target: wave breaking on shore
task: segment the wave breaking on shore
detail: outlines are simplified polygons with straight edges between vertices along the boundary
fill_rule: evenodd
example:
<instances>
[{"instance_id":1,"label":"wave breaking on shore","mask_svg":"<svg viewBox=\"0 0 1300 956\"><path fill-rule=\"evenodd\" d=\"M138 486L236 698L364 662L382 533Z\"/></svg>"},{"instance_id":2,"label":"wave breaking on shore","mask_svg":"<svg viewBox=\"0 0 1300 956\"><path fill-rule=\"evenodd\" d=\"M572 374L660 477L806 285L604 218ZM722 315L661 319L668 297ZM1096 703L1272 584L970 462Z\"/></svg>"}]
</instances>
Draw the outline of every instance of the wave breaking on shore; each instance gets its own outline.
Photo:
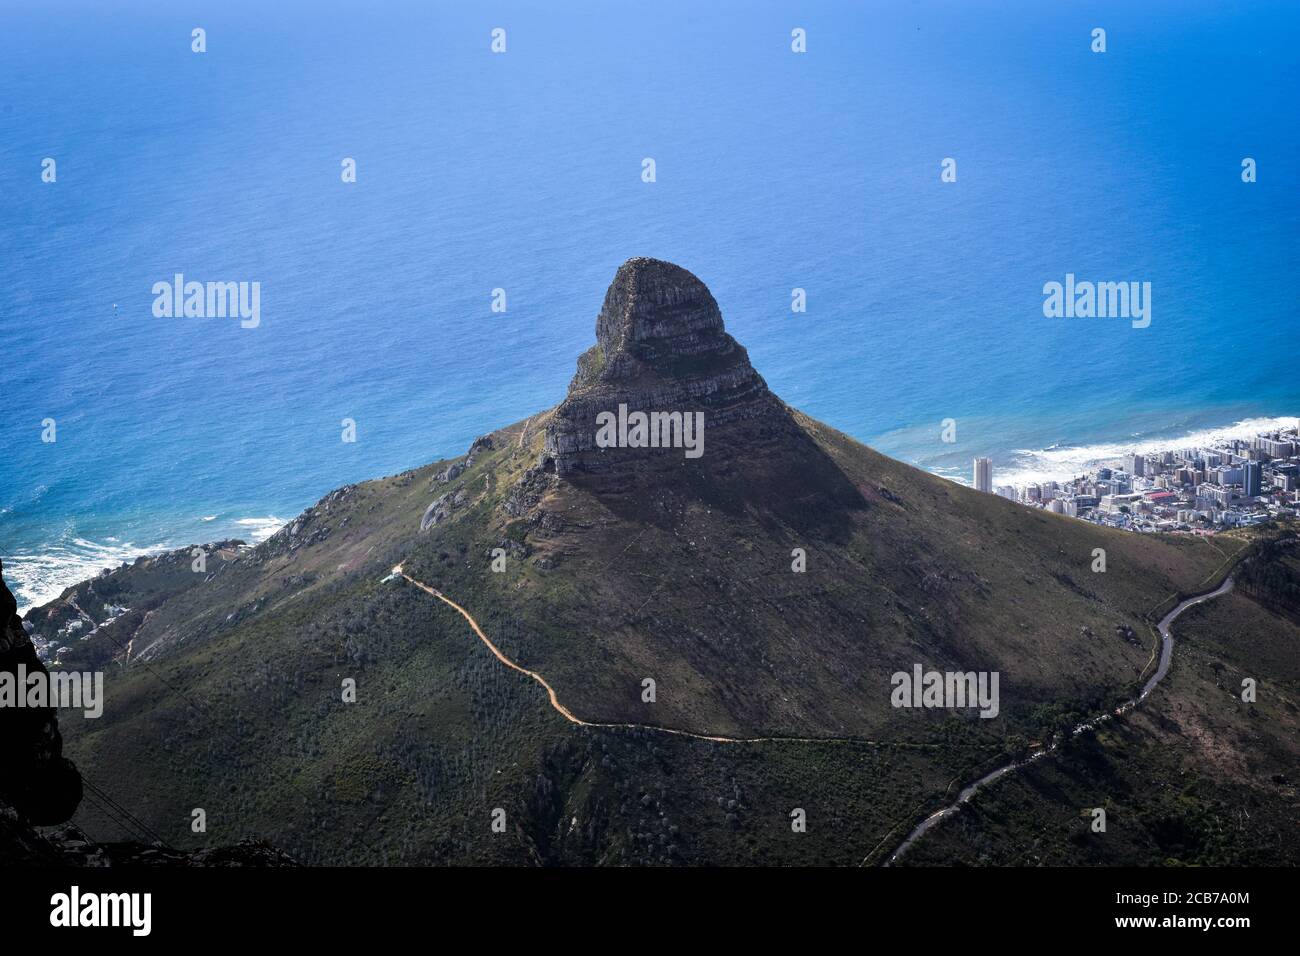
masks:
<instances>
[{"instance_id":1,"label":"wave breaking on shore","mask_svg":"<svg viewBox=\"0 0 1300 956\"><path fill-rule=\"evenodd\" d=\"M203 532L200 540L179 536L143 545L111 536L96 540L65 534L58 540L41 547L17 551L4 556L6 576L17 599L19 616L58 598L68 588L124 563L191 544L197 544L226 537L238 537L255 546L269 538L286 523L282 518L272 516L237 518L228 525L223 521L213 528L214 522L206 516L201 517ZM230 534L220 533L224 526Z\"/></svg>"},{"instance_id":2,"label":"wave breaking on shore","mask_svg":"<svg viewBox=\"0 0 1300 956\"><path fill-rule=\"evenodd\" d=\"M1300 421L1297 417L1248 418L1227 426L1197 429L1176 437L1136 437L1128 441L1116 441L1077 446L1060 446L1036 450L1018 449L1013 451L1011 463L997 469L996 484L1019 486L1047 481L1063 482L1085 474L1129 454L1150 454L1192 448L1213 446L1236 440L1248 440L1261 433L1296 428Z\"/></svg>"},{"instance_id":3,"label":"wave breaking on shore","mask_svg":"<svg viewBox=\"0 0 1300 956\"><path fill-rule=\"evenodd\" d=\"M1297 428L1300 424L1300 418L1293 416L1247 418L1228 425L1194 429L1178 435L1151 437L1137 434L1129 440L1107 441L1081 445L1058 444L1040 449L1018 449L994 455L994 485L1020 487L1052 481L1063 483L1094 471L1099 467L1117 464L1124 455L1137 453L1146 455L1200 447L1209 447L1236 440L1248 440L1259 434ZM967 485L972 484L968 461L959 468L937 468L933 471Z\"/></svg>"}]
</instances>

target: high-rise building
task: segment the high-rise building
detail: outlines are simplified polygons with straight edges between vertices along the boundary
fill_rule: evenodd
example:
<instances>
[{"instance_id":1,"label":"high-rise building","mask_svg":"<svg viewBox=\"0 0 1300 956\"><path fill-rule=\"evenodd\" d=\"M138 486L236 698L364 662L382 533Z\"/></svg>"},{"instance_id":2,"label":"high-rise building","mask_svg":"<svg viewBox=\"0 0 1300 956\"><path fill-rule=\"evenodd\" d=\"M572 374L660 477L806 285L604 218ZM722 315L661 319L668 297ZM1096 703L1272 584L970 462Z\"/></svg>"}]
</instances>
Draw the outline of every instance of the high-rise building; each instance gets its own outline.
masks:
<instances>
[{"instance_id":1,"label":"high-rise building","mask_svg":"<svg viewBox=\"0 0 1300 956\"><path fill-rule=\"evenodd\" d=\"M1142 455L1138 454L1131 454L1126 461L1128 473L1132 476L1139 477L1144 475L1144 459Z\"/></svg>"},{"instance_id":2,"label":"high-rise building","mask_svg":"<svg viewBox=\"0 0 1300 956\"><path fill-rule=\"evenodd\" d=\"M992 492L992 468L991 459L987 457L976 457L974 461L974 485L977 491Z\"/></svg>"},{"instance_id":3,"label":"high-rise building","mask_svg":"<svg viewBox=\"0 0 1300 956\"><path fill-rule=\"evenodd\" d=\"M1242 474L1243 494L1247 497L1255 497L1260 495L1261 491L1262 467L1259 462L1249 461L1242 464Z\"/></svg>"},{"instance_id":4,"label":"high-rise building","mask_svg":"<svg viewBox=\"0 0 1300 956\"><path fill-rule=\"evenodd\" d=\"M1292 442L1261 437L1257 440L1256 447L1275 458L1286 458L1295 453L1295 443Z\"/></svg>"}]
</instances>

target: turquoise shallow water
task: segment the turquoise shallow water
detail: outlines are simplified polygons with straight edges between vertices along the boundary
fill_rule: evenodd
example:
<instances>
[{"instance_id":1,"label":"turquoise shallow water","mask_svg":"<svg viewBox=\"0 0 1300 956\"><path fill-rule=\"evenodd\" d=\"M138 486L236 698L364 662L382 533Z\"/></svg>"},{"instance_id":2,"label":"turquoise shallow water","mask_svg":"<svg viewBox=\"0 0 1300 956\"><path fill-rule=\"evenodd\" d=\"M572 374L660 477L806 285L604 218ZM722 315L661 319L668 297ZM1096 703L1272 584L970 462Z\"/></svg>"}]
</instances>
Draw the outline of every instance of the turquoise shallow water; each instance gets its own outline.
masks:
<instances>
[{"instance_id":1,"label":"turquoise shallow water","mask_svg":"<svg viewBox=\"0 0 1300 956\"><path fill-rule=\"evenodd\" d=\"M1295 359L1298 196L1295 5L1258 3L1247 18L1205 3L1095 4L1086 12L1028 1L1001 6L924 2L901 4L652 4L499 4L489 12L386 3L359 17L351 4L143 3L124 11L73 1L48 10L0 8L0 328L4 354L0 438L0 551L26 605L137 551L230 535L257 538L335 486L463 452L474 436L559 401L617 264L635 254L678 261L707 282L756 365L785 400L901 459L963 477L974 454L991 454L999 478L1054 473L1132 444L1300 414ZM1065 277L1152 282L1152 325L1139 331L1122 319L1044 319L1041 286ZM151 287L179 272L193 279L261 282L261 324L153 316ZM790 53L792 27L808 30L808 54ZM507 54L488 51L494 26L507 28ZM1258 160L1259 182L1240 182L1242 157ZM357 159L358 183L340 182L341 158ZM807 289L808 312L790 313L791 288ZM939 442L941 420L958 420L958 443ZM207 29L208 53L190 52L192 27ZM1106 27L1108 52L1092 54L1089 32ZM957 159L957 182L939 182L942 158ZM41 183L42 158L57 159L57 183ZM341 419L357 421L358 442L340 442ZM506 289L508 312L490 312L491 290ZM640 181L642 158L656 159L657 183ZM58 424L56 443L40 442L45 417Z\"/></svg>"}]
</instances>

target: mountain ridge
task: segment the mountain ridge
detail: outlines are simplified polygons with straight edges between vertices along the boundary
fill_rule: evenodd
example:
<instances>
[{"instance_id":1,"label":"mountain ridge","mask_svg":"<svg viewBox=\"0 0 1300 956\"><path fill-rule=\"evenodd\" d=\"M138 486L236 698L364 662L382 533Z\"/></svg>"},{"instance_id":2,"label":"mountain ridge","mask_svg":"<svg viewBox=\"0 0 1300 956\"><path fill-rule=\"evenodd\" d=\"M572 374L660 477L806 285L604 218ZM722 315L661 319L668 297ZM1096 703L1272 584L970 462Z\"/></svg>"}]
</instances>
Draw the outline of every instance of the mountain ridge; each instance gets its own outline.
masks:
<instances>
[{"instance_id":1,"label":"mountain ridge","mask_svg":"<svg viewBox=\"0 0 1300 956\"><path fill-rule=\"evenodd\" d=\"M675 862L732 859L734 838L774 861L853 860L960 774L1125 697L1146 667L1153 644L1146 609L1202 580L1225 556L1208 542L1133 535L1023 508L893 461L780 402L727 334L706 287L683 269L634 259L616 274L567 397L556 407L478 438L464 456L334 490L258 547L214 549L202 575L180 554L148 558L85 583L28 618L57 625L64 605L128 607L69 657L114 666L113 705L100 722L72 721L67 736L77 759L108 773L132 766L133 805L180 845L193 845L188 812L218 785L223 815L245 827L220 838L265 837L303 860L483 862ZM723 756L704 741L667 741L636 731L566 726L534 683L503 670L450 609L386 578L397 564L468 610L510 659L543 675L572 712L594 722L656 725L714 736L869 738L886 746L763 743ZM889 676L914 667L1002 672L1000 716L891 708ZM699 460L672 449L597 447L595 416L630 401L641 408L704 412L708 439ZM821 812L855 822L850 845L789 843L761 822L787 798L813 803L807 787L823 790ZM521 824L512 840L494 843L471 822L498 804ZM1094 547L1108 549L1110 572L1091 573ZM347 834L358 829L387 835L362 846ZM357 704L340 699L340 681L356 681ZM716 796L722 773L744 795ZM558 830L562 813L579 822L574 835Z\"/></svg>"}]
</instances>

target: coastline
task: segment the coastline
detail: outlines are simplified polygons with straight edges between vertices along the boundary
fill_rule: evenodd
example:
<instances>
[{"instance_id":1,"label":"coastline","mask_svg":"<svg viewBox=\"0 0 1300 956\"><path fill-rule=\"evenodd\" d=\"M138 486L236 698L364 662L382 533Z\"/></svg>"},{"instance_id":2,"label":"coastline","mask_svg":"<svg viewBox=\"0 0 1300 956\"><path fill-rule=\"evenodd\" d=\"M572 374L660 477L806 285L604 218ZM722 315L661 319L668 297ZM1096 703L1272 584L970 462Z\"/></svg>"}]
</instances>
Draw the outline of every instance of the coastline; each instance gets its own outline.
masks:
<instances>
[{"instance_id":1,"label":"coastline","mask_svg":"<svg viewBox=\"0 0 1300 956\"><path fill-rule=\"evenodd\" d=\"M1245 418L1229 425L1198 428L1170 437L1135 436L1127 440L1113 440L1082 444L1057 443L1042 449L1016 449L990 453L999 483L1018 487L1050 481L1066 482L1101 467L1112 465L1128 454L1147 455L1250 439L1261 433L1300 428L1300 417L1293 415ZM959 466L928 468L931 472L970 485L970 461L964 458ZM975 454L989 454L978 450Z\"/></svg>"},{"instance_id":2,"label":"coastline","mask_svg":"<svg viewBox=\"0 0 1300 956\"><path fill-rule=\"evenodd\" d=\"M19 548L3 556L22 615L59 597L64 590L97 575L101 571L141 557L217 540L240 539L255 546L268 538L290 521L279 514L297 515L319 497L287 509L281 503L259 507L248 506L205 513L197 507L188 518L157 516L148 522L123 520L123 527L109 528L114 534L79 534L74 523L65 520L45 534L43 543ZM1150 454L1225 441L1248 439L1261 432L1300 427L1300 416L1259 417L1244 418L1231 424L1193 429L1174 437L1139 437L1075 445L1057 444L1041 449L1013 449L992 454L998 483L1018 486L1047 481L1066 482L1095 468L1113 463L1126 454ZM890 442L865 441L867 445L929 472L970 486L969 452L961 450L961 465L939 466L887 451Z\"/></svg>"},{"instance_id":3,"label":"coastline","mask_svg":"<svg viewBox=\"0 0 1300 956\"><path fill-rule=\"evenodd\" d=\"M54 600L66 590L96 576L105 569L117 567L125 563L185 547L238 538L253 546L265 541L288 522L271 513L263 517L224 518L219 514L198 516L194 520L203 533L197 536L177 532L163 536L130 534L103 536L101 540L69 533L66 526L45 547L20 549L2 556L11 589L17 599L19 617ZM153 543L139 545L137 539Z\"/></svg>"}]
</instances>

